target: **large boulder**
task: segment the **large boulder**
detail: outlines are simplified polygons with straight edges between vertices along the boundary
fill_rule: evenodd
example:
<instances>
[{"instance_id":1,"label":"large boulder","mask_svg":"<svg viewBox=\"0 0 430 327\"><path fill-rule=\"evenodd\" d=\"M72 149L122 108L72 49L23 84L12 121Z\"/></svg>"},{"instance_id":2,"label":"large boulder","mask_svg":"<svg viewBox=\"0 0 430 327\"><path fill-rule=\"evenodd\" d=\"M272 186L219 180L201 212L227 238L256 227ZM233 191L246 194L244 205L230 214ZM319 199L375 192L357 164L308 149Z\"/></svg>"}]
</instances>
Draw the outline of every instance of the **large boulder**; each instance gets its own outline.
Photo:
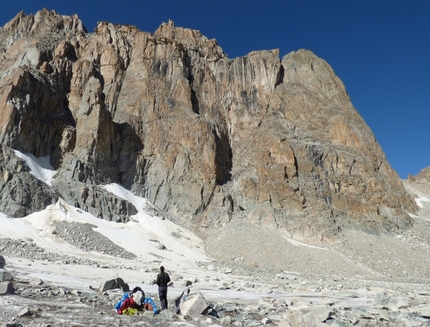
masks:
<instances>
[{"instance_id":1,"label":"large boulder","mask_svg":"<svg viewBox=\"0 0 430 327\"><path fill-rule=\"evenodd\" d=\"M186 301L181 302L180 307L180 313L185 316L188 316L193 318L197 317L202 314L202 313L208 306L208 304L202 293L197 289L191 289L185 300Z\"/></svg>"}]
</instances>

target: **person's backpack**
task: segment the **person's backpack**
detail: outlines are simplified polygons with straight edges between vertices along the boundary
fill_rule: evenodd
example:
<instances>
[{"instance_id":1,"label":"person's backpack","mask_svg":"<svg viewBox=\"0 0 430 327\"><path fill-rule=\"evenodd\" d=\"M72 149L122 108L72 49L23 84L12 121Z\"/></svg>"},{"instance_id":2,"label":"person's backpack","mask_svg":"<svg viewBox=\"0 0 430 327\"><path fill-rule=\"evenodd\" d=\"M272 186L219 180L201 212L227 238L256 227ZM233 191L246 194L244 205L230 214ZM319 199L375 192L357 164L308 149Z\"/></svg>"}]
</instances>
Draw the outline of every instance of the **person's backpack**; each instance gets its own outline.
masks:
<instances>
[{"instance_id":1,"label":"person's backpack","mask_svg":"<svg viewBox=\"0 0 430 327\"><path fill-rule=\"evenodd\" d=\"M118 313L118 311L121 307L125 300L130 297L129 293L124 293L123 296L120 301L118 301L114 307L115 311L117 311Z\"/></svg>"},{"instance_id":2,"label":"person's backpack","mask_svg":"<svg viewBox=\"0 0 430 327\"><path fill-rule=\"evenodd\" d=\"M150 298L145 298L145 300L143 302L143 308L148 310L151 311L151 310L155 313L153 314L158 314L160 311L155 302Z\"/></svg>"}]
</instances>

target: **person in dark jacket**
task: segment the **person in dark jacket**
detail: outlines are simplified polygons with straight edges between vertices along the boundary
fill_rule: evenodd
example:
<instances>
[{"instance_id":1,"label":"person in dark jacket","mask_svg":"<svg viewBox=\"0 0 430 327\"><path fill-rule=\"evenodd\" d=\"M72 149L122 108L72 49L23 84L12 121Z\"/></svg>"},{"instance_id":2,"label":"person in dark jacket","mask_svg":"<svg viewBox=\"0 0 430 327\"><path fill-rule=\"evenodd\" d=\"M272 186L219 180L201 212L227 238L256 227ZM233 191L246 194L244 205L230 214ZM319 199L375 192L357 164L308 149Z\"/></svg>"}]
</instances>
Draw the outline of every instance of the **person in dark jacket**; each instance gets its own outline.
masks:
<instances>
[{"instance_id":1,"label":"person in dark jacket","mask_svg":"<svg viewBox=\"0 0 430 327\"><path fill-rule=\"evenodd\" d=\"M160 268L160 272L157 276L156 282L154 283L158 285L158 289L159 297L161 304L161 309L163 310L168 308L167 295L167 291L168 285L171 281L169 276L165 271L164 273L164 268L162 265Z\"/></svg>"}]
</instances>

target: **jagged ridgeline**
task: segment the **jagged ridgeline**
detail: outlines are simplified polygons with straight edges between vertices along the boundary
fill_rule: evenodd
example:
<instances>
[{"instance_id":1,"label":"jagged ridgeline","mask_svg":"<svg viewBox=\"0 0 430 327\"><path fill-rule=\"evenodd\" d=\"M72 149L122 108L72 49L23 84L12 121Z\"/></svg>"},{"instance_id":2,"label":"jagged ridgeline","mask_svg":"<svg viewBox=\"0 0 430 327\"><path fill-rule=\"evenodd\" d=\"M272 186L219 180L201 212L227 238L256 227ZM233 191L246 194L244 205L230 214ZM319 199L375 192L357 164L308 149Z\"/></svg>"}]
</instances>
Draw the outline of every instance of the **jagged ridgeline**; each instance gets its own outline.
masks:
<instances>
[{"instance_id":1,"label":"jagged ridgeline","mask_svg":"<svg viewBox=\"0 0 430 327\"><path fill-rule=\"evenodd\" d=\"M301 50L279 57L279 50L250 52L247 56L229 59L214 39L209 40L198 31L174 26L173 22L164 23L153 33L143 32L132 26L102 22L89 34L77 16L65 16L44 9L33 15L20 13L0 30L0 125L1 153L1 211L13 217L20 217L39 210L61 198L101 218L125 222L136 210L133 205L103 190L98 184L119 183L136 194L148 198L156 208L176 222L193 229L222 227L233 220L256 224L309 241L333 241L342 230L354 228L374 233L410 227L411 220L407 214L416 210L415 204L405 190L396 172L391 168L371 131L352 105L344 86L327 63L309 51ZM32 154L37 157L50 156L51 165L58 171L51 186L38 182L11 149Z\"/></svg>"}]
</instances>

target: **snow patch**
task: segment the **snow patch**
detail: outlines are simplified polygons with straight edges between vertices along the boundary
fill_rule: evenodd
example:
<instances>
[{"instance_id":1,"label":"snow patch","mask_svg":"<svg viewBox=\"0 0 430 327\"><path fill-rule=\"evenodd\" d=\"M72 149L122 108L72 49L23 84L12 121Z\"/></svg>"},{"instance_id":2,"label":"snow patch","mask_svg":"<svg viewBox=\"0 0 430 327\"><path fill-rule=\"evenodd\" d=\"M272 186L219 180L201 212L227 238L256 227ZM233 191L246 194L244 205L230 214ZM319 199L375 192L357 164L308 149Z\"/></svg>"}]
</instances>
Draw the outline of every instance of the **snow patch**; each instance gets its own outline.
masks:
<instances>
[{"instance_id":1,"label":"snow patch","mask_svg":"<svg viewBox=\"0 0 430 327\"><path fill-rule=\"evenodd\" d=\"M130 233L143 236L147 239L156 240L165 246L169 250L175 249L175 252L179 252L183 256L189 259L206 261L207 258L204 252L204 242L192 232L179 226L168 220L152 216L145 211L145 207L151 203L147 200L134 194L119 184L113 183L101 187L117 196L133 204L139 212L135 215L131 216L131 221L125 224L124 228L130 229ZM116 237L116 231L114 235L103 234L111 239ZM204 259L202 256L204 254Z\"/></svg>"},{"instance_id":2,"label":"snow patch","mask_svg":"<svg viewBox=\"0 0 430 327\"><path fill-rule=\"evenodd\" d=\"M423 202L430 202L430 199L427 198L421 195L418 195L418 198L415 198L415 200L417 204L420 208L423 208L424 206Z\"/></svg>"},{"instance_id":3,"label":"snow patch","mask_svg":"<svg viewBox=\"0 0 430 327\"><path fill-rule=\"evenodd\" d=\"M52 181L54 176L56 172L50 164L50 156L41 157L37 158L32 154L25 154L17 150L14 150L15 155L20 158L24 160L30 169L30 173L43 182L52 187Z\"/></svg>"},{"instance_id":4,"label":"snow patch","mask_svg":"<svg viewBox=\"0 0 430 327\"><path fill-rule=\"evenodd\" d=\"M89 253L77 248L57 237L54 231L56 221L65 221L91 224L95 232L100 233L122 248L137 255L141 261L150 261L154 259L154 255L167 265L180 265L188 269L196 267L196 263L210 261L205 252L204 242L193 233L179 226L168 220L151 216L142 209L143 205L137 206L141 211L131 217L131 221L124 223L112 222L97 218L91 214L74 207L60 199L56 204L48 206L46 209L23 218L12 218L0 213L0 237L19 239L31 238L38 246L55 253L98 260L103 259L108 260L113 258L94 252ZM146 199L138 197L118 185L107 187L122 191L123 196L125 194L127 199L133 199L135 205L146 203Z\"/></svg>"},{"instance_id":5,"label":"snow patch","mask_svg":"<svg viewBox=\"0 0 430 327\"><path fill-rule=\"evenodd\" d=\"M133 204L139 212L143 212L145 207L149 202L147 199L134 195L132 192L126 189L122 186L121 185L116 183L111 183L113 184L109 184L101 186L102 188L115 195Z\"/></svg>"},{"instance_id":6,"label":"snow patch","mask_svg":"<svg viewBox=\"0 0 430 327\"><path fill-rule=\"evenodd\" d=\"M283 236L289 243L295 246L303 246L312 248L317 249L323 250L327 250L327 249L320 247L315 246L304 243L290 238Z\"/></svg>"}]
</instances>

